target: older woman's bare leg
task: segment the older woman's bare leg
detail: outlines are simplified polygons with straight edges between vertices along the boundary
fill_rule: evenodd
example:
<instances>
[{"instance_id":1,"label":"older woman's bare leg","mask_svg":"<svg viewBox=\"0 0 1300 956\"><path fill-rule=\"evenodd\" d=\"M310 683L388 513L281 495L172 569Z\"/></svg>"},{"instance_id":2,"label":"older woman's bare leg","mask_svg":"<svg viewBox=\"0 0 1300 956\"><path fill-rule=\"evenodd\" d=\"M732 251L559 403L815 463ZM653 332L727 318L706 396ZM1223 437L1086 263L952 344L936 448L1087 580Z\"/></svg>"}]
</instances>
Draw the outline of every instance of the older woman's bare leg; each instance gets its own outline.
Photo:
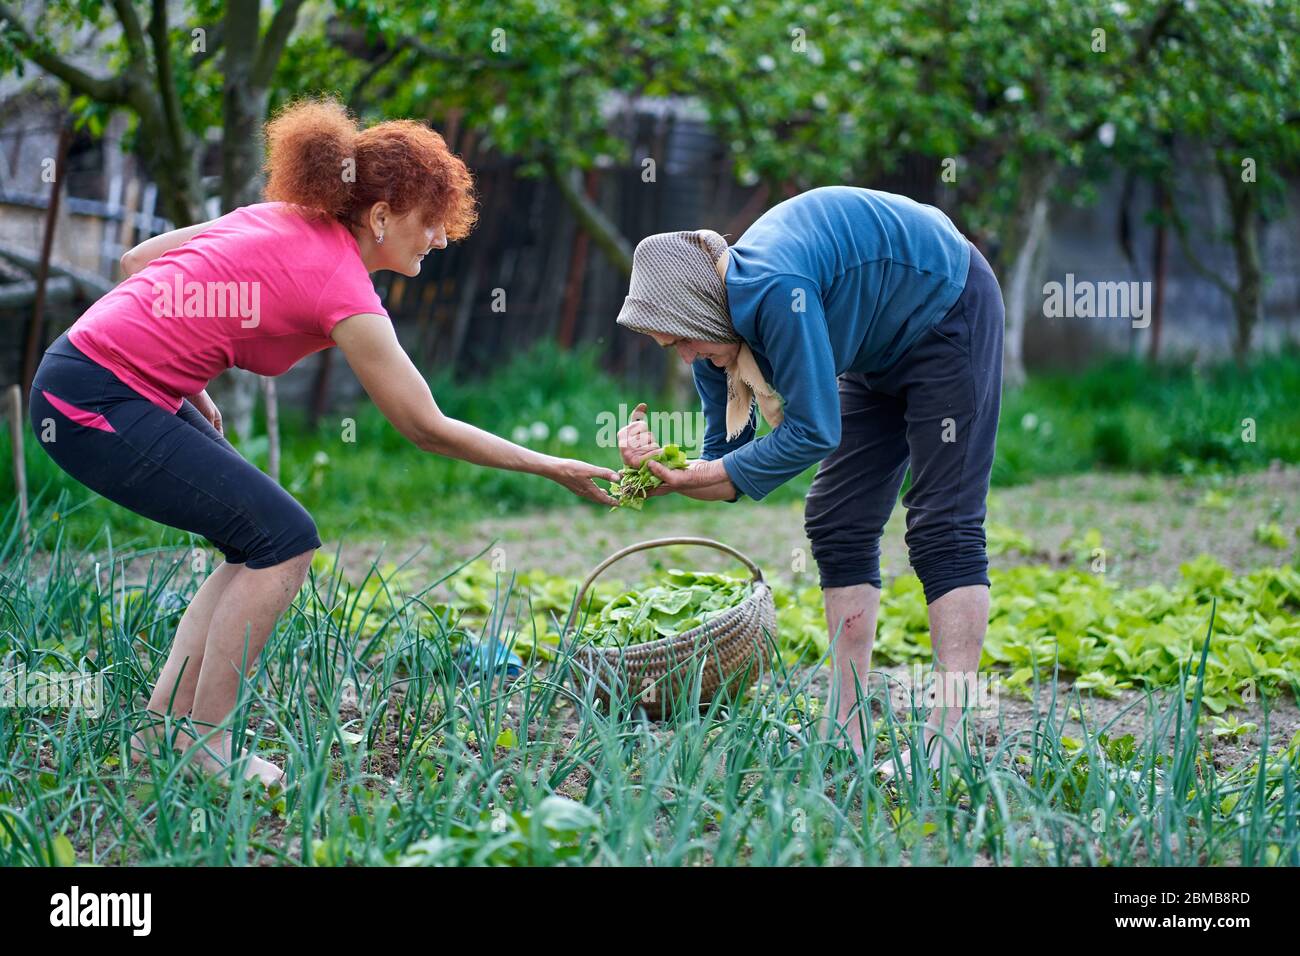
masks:
<instances>
[{"instance_id":1,"label":"older woman's bare leg","mask_svg":"<svg viewBox=\"0 0 1300 956\"><path fill-rule=\"evenodd\" d=\"M936 682L940 691L937 704L932 708L923 731L923 737L931 767L939 767L944 748L961 746L953 732L973 704L978 668L987 629L990 605L989 587L982 585L970 585L948 591L929 605L931 639L935 660ZM900 764L904 773L910 773L910 747L900 752ZM891 760L886 760L877 769L890 778L897 772ZM934 737L942 731L946 739L930 744ZM954 755L949 749L950 762Z\"/></svg>"},{"instance_id":2,"label":"older woman's bare leg","mask_svg":"<svg viewBox=\"0 0 1300 956\"><path fill-rule=\"evenodd\" d=\"M828 717L834 712L835 721L834 728L843 728L854 751L860 754L864 751L863 731L867 716L858 709L860 699L865 702L872 649L876 630L881 591L870 583L844 587L830 587L823 590L827 626L831 644L833 670L830 690L824 709Z\"/></svg>"}]
</instances>

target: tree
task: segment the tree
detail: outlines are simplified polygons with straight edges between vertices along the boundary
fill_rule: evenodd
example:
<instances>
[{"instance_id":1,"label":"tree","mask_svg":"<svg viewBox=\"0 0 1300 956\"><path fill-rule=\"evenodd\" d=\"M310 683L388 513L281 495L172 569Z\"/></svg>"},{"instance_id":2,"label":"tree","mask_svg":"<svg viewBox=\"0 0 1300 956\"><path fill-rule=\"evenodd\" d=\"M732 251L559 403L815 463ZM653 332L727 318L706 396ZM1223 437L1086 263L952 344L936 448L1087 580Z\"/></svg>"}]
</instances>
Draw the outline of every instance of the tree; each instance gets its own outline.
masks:
<instances>
[{"instance_id":1,"label":"tree","mask_svg":"<svg viewBox=\"0 0 1300 956\"><path fill-rule=\"evenodd\" d=\"M748 40L735 48L732 74L719 77L712 103L721 129L734 131L744 148L741 171L773 183L790 179L801 189L832 182L871 182L911 157L930 159L936 179L955 186L954 218L985 248L1002 276L1007 305L1005 373L1012 384L1023 380L1023 339L1038 255L1047 240L1051 200L1066 171L1098 162L1096 134L1147 75L1152 48L1166 28L1174 3L1144 4L1135 12L1120 4L1066 0L1005 0L999 3L887 0L860 11L852 4L777 4L782 14L745 23ZM768 48L761 52L755 32L768 30ZM755 66L768 75L754 77Z\"/></svg>"},{"instance_id":2,"label":"tree","mask_svg":"<svg viewBox=\"0 0 1300 956\"><path fill-rule=\"evenodd\" d=\"M1300 107L1296 106L1300 75L1293 44L1300 31L1300 10L1294 2L1270 4L1204 0L1193 11L1180 9L1171 37L1162 45L1158 81L1161 126L1176 135L1196 141L1208 152L1210 164L1222 184L1229 211L1229 228L1221 239L1231 246L1235 269L1232 277L1204 263L1189 240L1187 223L1175 204L1171 216L1184 256L1196 270L1223 291L1232 303L1236 328L1233 345L1238 362L1244 360L1263 309L1264 272L1260 254L1261 223L1279 216L1286 202L1286 173L1300 161ZM1179 171L1170 158L1167 178L1176 183Z\"/></svg>"},{"instance_id":3,"label":"tree","mask_svg":"<svg viewBox=\"0 0 1300 956\"><path fill-rule=\"evenodd\" d=\"M550 177L598 247L621 273L631 274L631 242L580 186L581 173L605 158L626 156L627 145L606 115L608 94L656 87L656 64L643 50L667 45L672 19L669 4L643 2L609 6L572 2L540 3L527 0L485 0L472 6L404 0L383 5L344 0L345 19L332 32L340 57L319 64L321 81L348 59L354 64L348 78L354 93L348 98L354 107L371 106L387 115L414 115L442 121L452 116L501 153L519 160L522 175ZM370 60L370 68L357 68L358 59Z\"/></svg>"},{"instance_id":4,"label":"tree","mask_svg":"<svg viewBox=\"0 0 1300 956\"><path fill-rule=\"evenodd\" d=\"M206 196L198 170L209 128L222 127L220 199L224 211L259 199L263 125L276 71L302 7L302 0L282 0L263 27L259 0L199 0L186 8L185 23L171 24L167 0L111 0L112 17L102 3L83 0L74 7L46 6L29 26L5 0L0 0L0 67L21 70L26 59L64 83L82 120L100 121L108 110L127 108L137 123L132 145L159 186L161 211L178 227L202 220ZM99 73L77 66L51 39L87 27L118 33L100 47L105 65L118 64L115 72ZM257 377L233 369L226 394L228 419L239 434L249 435Z\"/></svg>"},{"instance_id":5,"label":"tree","mask_svg":"<svg viewBox=\"0 0 1300 956\"><path fill-rule=\"evenodd\" d=\"M45 6L29 26L7 2L0 0L0 67L22 71L26 59L65 84L82 119L121 107L130 110L138 124L137 149L159 187L161 211L178 226L197 222L203 205L198 166L199 154L197 132L186 124L174 66L179 47L171 38L166 0L153 0L145 23L139 5L126 0L115 0L111 5L118 38L104 45L105 60L116 60L117 69L106 74L81 68L55 47L54 39L72 28L108 28L111 19L100 3L83 2L71 8Z\"/></svg>"}]
</instances>

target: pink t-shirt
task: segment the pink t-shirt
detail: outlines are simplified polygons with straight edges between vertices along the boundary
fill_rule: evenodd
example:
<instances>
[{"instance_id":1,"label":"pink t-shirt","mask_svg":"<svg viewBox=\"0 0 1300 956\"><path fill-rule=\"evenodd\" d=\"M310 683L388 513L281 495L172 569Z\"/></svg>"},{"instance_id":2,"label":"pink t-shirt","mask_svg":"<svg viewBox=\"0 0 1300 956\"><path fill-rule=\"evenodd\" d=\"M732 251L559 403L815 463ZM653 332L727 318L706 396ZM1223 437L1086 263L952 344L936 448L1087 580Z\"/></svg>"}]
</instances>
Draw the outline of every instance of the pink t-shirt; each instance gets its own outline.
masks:
<instances>
[{"instance_id":1,"label":"pink t-shirt","mask_svg":"<svg viewBox=\"0 0 1300 956\"><path fill-rule=\"evenodd\" d=\"M68 331L73 345L143 396L172 413L227 368L236 367L269 377L281 374L305 356L334 345L330 332L341 319L364 312L387 316L350 232L335 220L309 220L281 202L245 205L220 218L202 233L156 259L93 304Z\"/></svg>"}]
</instances>

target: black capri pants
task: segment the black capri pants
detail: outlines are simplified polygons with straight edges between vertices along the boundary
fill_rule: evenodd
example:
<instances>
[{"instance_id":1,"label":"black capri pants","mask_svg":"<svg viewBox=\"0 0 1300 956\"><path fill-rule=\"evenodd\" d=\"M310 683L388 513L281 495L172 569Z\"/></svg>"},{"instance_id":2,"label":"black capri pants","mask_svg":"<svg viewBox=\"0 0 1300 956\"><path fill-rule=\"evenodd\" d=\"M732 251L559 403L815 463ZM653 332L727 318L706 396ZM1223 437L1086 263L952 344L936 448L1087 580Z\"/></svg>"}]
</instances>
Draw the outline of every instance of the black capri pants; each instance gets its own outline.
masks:
<instances>
[{"instance_id":1,"label":"black capri pants","mask_svg":"<svg viewBox=\"0 0 1300 956\"><path fill-rule=\"evenodd\" d=\"M137 393L113 374L80 352L63 334L47 351L35 376L29 402L31 424L42 447L63 470L85 486L117 504L157 522L200 535L221 551L227 562L255 569L273 566L321 545L314 521L300 503L262 471L251 464L186 400L174 415Z\"/></svg>"},{"instance_id":2,"label":"black capri pants","mask_svg":"<svg viewBox=\"0 0 1300 956\"><path fill-rule=\"evenodd\" d=\"M928 604L957 587L989 583L984 520L1000 410L1002 375L1004 307L999 284L985 257L971 244L969 271L963 292L945 316L886 371L878 375L849 373L839 376L842 433L840 446L821 464L806 499L805 524L823 589L868 583L881 588L879 541L909 465L913 480L902 502L906 510L906 542L911 563L922 583Z\"/></svg>"}]
</instances>

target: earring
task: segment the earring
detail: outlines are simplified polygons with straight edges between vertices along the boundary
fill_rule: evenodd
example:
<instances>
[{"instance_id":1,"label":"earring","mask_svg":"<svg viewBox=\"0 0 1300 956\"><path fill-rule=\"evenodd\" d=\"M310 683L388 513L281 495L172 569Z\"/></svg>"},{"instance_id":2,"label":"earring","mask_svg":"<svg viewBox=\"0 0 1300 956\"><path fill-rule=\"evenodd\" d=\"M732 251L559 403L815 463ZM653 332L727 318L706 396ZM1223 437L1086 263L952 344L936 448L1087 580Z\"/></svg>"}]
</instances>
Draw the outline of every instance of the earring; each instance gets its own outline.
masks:
<instances>
[{"instance_id":1,"label":"earring","mask_svg":"<svg viewBox=\"0 0 1300 956\"><path fill-rule=\"evenodd\" d=\"M382 232L376 239L376 244L383 244L384 238Z\"/></svg>"}]
</instances>

